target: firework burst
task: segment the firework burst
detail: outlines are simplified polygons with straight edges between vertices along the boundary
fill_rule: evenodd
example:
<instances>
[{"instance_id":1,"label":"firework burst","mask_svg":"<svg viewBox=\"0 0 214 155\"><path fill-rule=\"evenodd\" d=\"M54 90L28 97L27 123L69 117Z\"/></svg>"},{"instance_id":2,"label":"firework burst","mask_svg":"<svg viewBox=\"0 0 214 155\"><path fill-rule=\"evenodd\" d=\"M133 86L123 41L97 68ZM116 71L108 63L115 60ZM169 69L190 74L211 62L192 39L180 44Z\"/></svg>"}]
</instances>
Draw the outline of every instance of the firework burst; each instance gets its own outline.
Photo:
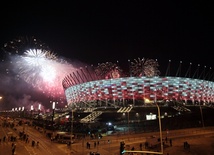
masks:
<instances>
[{"instance_id":1,"label":"firework burst","mask_svg":"<svg viewBox=\"0 0 214 155\"><path fill-rule=\"evenodd\" d=\"M158 69L158 62L152 59L146 59L142 58L144 59L137 58L139 59L134 59L134 62L131 62L130 71L131 69L131 74L134 76L146 76L148 77L157 76L161 73L160 72Z\"/></svg>"},{"instance_id":2,"label":"firework burst","mask_svg":"<svg viewBox=\"0 0 214 155\"><path fill-rule=\"evenodd\" d=\"M103 79L103 78L107 79L114 78L120 78L121 76L122 71L117 64L111 62L108 62L99 64L98 65L95 69L95 73L100 77Z\"/></svg>"},{"instance_id":3,"label":"firework burst","mask_svg":"<svg viewBox=\"0 0 214 155\"><path fill-rule=\"evenodd\" d=\"M62 86L62 81L65 76L77 69L73 65L61 58L58 58L54 52L47 48L41 48L46 47L42 42L37 43L35 38L27 41L24 39L12 41L4 45L4 51L8 54L10 61L10 66L7 71L12 73L16 75L16 79L20 80L20 79L24 81L37 90L41 92L54 99L64 100L65 96L64 95L64 90ZM27 48L32 46L34 48ZM20 43L25 43L23 44Z\"/></svg>"},{"instance_id":4,"label":"firework burst","mask_svg":"<svg viewBox=\"0 0 214 155\"><path fill-rule=\"evenodd\" d=\"M50 51L45 50L41 49L29 49L28 51L27 49L25 53L24 51L24 55L26 55L28 57L40 58L44 58L56 60L57 58L56 54Z\"/></svg>"},{"instance_id":5,"label":"firework burst","mask_svg":"<svg viewBox=\"0 0 214 155\"><path fill-rule=\"evenodd\" d=\"M19 36L21 37L18 37L10 41L6 42L2 48L2 50L6 53L10 55L17 54L22 55L26 50L33 49L42 49L48 51L50 51L50 48L44 43L35 37L34 36L30 37L25 36L25 37L23 36Z\"/></svg>"}]
</instances>

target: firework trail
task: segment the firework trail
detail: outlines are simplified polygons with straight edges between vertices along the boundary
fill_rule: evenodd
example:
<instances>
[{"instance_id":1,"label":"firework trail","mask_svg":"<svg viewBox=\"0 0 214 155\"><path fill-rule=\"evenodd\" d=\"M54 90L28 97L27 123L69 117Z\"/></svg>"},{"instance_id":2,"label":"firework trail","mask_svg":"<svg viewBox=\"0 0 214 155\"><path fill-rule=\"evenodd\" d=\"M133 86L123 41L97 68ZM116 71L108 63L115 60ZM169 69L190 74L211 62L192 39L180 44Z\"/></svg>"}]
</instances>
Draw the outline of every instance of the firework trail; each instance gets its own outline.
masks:
<instances>
[{"instance_id":1,"label":"firework trail","mask_svg":"<svg viewBox=\"0 0 214 155\"><path fill-rule=\"evenodd\" d=\"M54 53L47 47L42 43L37 41L34 37L30 39L21 37L23 38L16 39L5 44L3 50L8 54L10 62L10 71L7 72L11 72L17 76L15 76L17 80L21 79L40 92L45 94L52 99L64 100L65 98L64 94L64 90L62 86L62 81L65 76L76 69L74 66L63 59L57 57L55 53Z\"/></svg>"},{"instance_id":2,"label":"firework trail","mask_svg":"<svg viewBox=\"0 0 214 155\"><path fill-rule=\"evenodd\" d=\"M161 73L160 72L158 69L158 62L152 59L146 59L142 58L144 59L137 58L139 59L134 59L134 62L131 62L130 71L131 69L131 74L134 76L146 76L148 77L157 76Z\"/></svg>"}]
</instances>

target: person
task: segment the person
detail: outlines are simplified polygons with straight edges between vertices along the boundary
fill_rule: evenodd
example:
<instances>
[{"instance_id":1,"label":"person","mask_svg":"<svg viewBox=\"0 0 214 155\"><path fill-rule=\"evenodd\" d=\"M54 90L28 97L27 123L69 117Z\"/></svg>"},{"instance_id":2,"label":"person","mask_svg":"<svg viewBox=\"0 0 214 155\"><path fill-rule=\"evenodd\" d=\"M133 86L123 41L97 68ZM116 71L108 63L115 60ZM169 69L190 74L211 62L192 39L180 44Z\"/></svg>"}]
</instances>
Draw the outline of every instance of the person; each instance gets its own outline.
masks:
<instances>
[{"instance_id":1,"label":"person","mask_svg":"<svg viewBox=\"0 0 214 155\"><path fill-rule=\"evenodd\" d=\"M71 141L67 142L67 146L70 147L71 146L71 142L69 142Z\"/></svg>"},{"instance_id":2,"label":"person","mask_svg":"<svg viewBox=\"0 0 214 155\"><path fill-rule=\"evenodd\" d=\"M140 143L140 149L142 152L142 143Z\"/></svg>"},{"instance_id":3,"label":"person","mask_svg":"<svg viewBox=\"0 0 214 155\"><path fill-rule=\"evenodd\" d=\"M166 136L165 140L166 144L168 142L168 138Z\"/></svg>"},{"instance_id":4,"label":"person","mask_svg":"<svg viewBox=\"0 0 214 155\"><path fill-rule=\"evenodd\" d=\"M149 144L146 140L145 145L145 149L147 149L149 145Z\"/></svg>"},{"instance_id":5,"label":"person","mask_svg":"<svg viewBox=\"0 0 214 155\"><path fill-rule=\"evenodd\" d=\"M34 147L35 143L34 139L33 141L32 139L32 147Z\"/></svg>"},{"instance_id":6,"label":"person","mask_svg":"<svg viewBox=\"0 0 214 155\"><path fill-rule=\"evenodd\" d=\"M28 137L27 138L26 136L25 143L28 143Z\"/></svg>"},{"instance_id":7,"label":"person","mask_svg":"<svg viewBox=\"0 0 214 155\"><path fill-rule=\"evenodd\" d=\"M90 142L88 142L88 149L90 149Z\"/></svg>"},{"instance_id":8,"label":"person","mask_svg":"<svg viewBox=\"0 0 214 155\"><path fill-rule=\"evenodd\" d=\"M3 142L5 142L6 138L6 136L3 137Z\"/></svg>"},{"instance_id":9,"label":"person","mask_svg":"<svg viewBox=\"0 0 214 155\"><path fill-rule=\"evenodd\" d=\"M89 142L87 142L86 145L87 149L89 149Z\"/></svg>"},{"instance_id":10,"label":"person","mask_svg":"<svg viewBox=\"0 0 214 155\"><path fill-rule=\"evenodd\" d=\"M16 144L13 144L12 147L12 155L14 155L15 154Z\"/></svg>"},{"instance_id":11,"label":"person","mask_svg":"<svg viewBox=\"0 0 214 155\"><path fill-rule=\"evenodd\" d=\"M39 145L39 141L37 141L37 148Z\"/></svg>"}]
</instances>

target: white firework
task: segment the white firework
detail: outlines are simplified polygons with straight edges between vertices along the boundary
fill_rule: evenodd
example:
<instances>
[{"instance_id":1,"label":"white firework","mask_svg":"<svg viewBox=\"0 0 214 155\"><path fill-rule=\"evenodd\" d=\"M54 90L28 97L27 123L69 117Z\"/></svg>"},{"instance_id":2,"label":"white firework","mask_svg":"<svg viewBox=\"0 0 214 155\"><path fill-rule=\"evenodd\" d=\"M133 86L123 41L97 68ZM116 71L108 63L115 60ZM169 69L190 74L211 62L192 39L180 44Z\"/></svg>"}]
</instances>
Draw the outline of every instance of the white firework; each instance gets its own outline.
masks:
<instances>
[{"instance_id":1,"label":"white firework","mask_svg":"<svg viewBox=\"0 0 214 155\"><path fill-rule=\"evenodd\" d=\"M131 62L131 64L130 68L132 76L145 76L149 77L156 76L160 74L160 71L158 69L158 62L152 59L148 59L142 58L144 59L137 58L139 59L134 59L134 62Z\"/></svg>"},{"instance_id":2,"label":"white firework","mask_svg":"<svg viewBox=\"0 0 214 155\"><path fill-rule=\"evenodd\" d=\"M49 96L55 96L55 97L64 95L64 91L61 83L64 77L71 72L72 72L77 69L73 66L73 65L62 59L58 59L55 54L48 52L44 50L36 49L30 49L25 52L24 51L24 55L12 55L11 58L14 65L13 64L13 69L17 74L17 76L40 91L41 91Z\"/></svg>"},{"instance_id":3,"label":"white firework","mask_svg":"<svg viewBox=\"0 0 214 155\"><path fill-rule=\"evenodd\" d=\"M45 50L39 49L29 49L28 51L27 49L25 53L24 51L24 55L28 56L29 57L33 57L38 58L36 57L40 58L55 59L57 59L56 53L55 55L53 52Z\"/></svg>"}]
</instances>

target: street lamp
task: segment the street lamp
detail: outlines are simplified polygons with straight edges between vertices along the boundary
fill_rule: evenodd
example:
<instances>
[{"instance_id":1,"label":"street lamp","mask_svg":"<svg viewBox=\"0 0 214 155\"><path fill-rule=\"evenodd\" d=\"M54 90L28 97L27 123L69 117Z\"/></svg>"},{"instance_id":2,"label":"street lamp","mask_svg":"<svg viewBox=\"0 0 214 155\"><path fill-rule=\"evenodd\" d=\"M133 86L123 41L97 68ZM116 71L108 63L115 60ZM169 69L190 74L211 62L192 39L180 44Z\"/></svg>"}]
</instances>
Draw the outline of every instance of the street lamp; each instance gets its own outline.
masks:
<instances>
[{"instance_id":1,"label":"street lamp","mask_svg":"<svg viewBox=\"0 0 214 155\"><path fill-rule=\"evenodd\" d=\"M2 100L2 98L4 97L0 96L0 100Z\"/></svg>"},{"instance_id":2,"label":"street lamp","mask_svg":"<svg viewBox=\"0 0 214 155\"><path fill-rule=\"evenodd\" d=\"M128 113L128 135L130 132L129 121L130 121L129 118L130 120L129 115L129 110Z\"/></svg>"},{"instance_id":3,"label":"street lamp","mask_svg":"<svg viewBox=\"0 0 214 155\"><path fill-rule=\"evenodd\" d=\"M39 104L38 107L38 120L39 122L39 117L41 108L41 104Z\"/></svg>"},{"instance_id":4,"label":"street lamp","mask_svg":"<svg viewBox=\"0 0 214 155\"><path fill-rule=\"evenodd\" d=\"M204 127L204 124L203 113L201 105L201 102L200 105L200 111L202 124L202 127Z\"/></svg>"},{"instance_id":5,"label":"street lamp","mask_svg":"<svg viewBox=\"0 0 214 155\"><path fill-rule=\"evenodd\" d=\"M123 153L129 153L133 152L146 153L159 154L163 155L163 145L162 132L161 121L160 108L158 104L157 105L156 92L155 94L154 103L156 106L158 110L158 114L159 126L160 138L161 148L161 152L147 151L138 151L128 150L124 150ZM147 102L147 100L144 101ZM149 103L151 103L150 100Z\"/></svg>"},{"instance_id":6,"label":"street lamp","mask_svg":"<svg viewBox=\"0 0 214 155\"><path fill-rule=\"evenodd\" d=\"M71 148L70 148L72 152L72 144L73 140L72 142L73 136L73 125L74 117L73 112L73 108L71 106L71 111L72 113L71 116L72 114L71 119L71 136L70 140L71 138L71 143L70 144Z\"/></svg>"},{"instance_id":7,"label":"street lamp","mask_svg":"<svg viewBox=\"0 0 214 155\"><path fill-rule=\"evenodd\" d=\"M18 109L16 106L15 110L14 115L13 117L17 117L17 113Z\"/></svg>"},{"instance_id":8,"label":"street lamp","mask_svg":"<svg viewBox=\"0 0 214 155\"><path fill-rule=\"evenodd\" d=\"M55 102L53 102L52 105L52 129L54 133L54 121L55 107Z\"/></svg>"},{"instance_id":9,"label":"street lamp","mask_svg":"<svg viewBox=\"0 0 214 155\"><path fill-rule=\"evenodd\" d=\"M18 110L18 117L21 117L21 107L19 107Z\"/></svg>"},{"instance_id":10,"label":"street lamp","mask_svg":"<svg viewBox=\"0 0 214 155\"><path fill-rule=\"evenodd\" d=\"M159 127L160 136L161 148L161 152L163 155L163 147L162 134L161 120L160 112L160 108L158 104L156 102L156 104L158 111Z\"/></svg>"},{"instance_id":11,"label":"street lamp","mask_svg":"<svg viewBox=\"0 0 214 155\"><path fill-rule=\"evenodd\" d=\"M0 100L2 100L2 98L4 97L0 96Z\"/></svg>"},{"instance_id":12,"label":"street lamp","mask_svg":"<svg viewBox=\"0 0 214 155\"><path fill-rule=\"evenodd\" d=\"M163 153L163 143L162 139L163 141L162 136L162 132L161 119L160 108L158 104L157 103L157 95L155 92L155 100L154 101L156 106L158 110L158 114L159 124L159 130L160 136L161 150L162 155Z\"/></svg>"},{"instance_id":13,"label":"street lamp","mask_svg":"<svg viewBox=\"0 0 214 155\"><path fill-rule=\"evenodd\" d=\"M24 105L22 108L23 118L25 118L25 112Z\"/></svg>"},{"instance_id":14,"label":"street lamp","mask_svg":"<svg viewBox=\"0 0 214 155\"><path fill-rule=\"evenodd\" d=\"M128 135L130 132L130 118L129 114L132 109L132 105L130 105L130 108L129 106L127 110L128 116Z\"/></svg>"},{"instance_id":15,"label":"street lamp","mask_svg":"<svg viewBox=\"0 0 214 155\"><path fill-rule=\"evenodd\" d=\"M32 115L34 108L32 104L30 109L31 115L31 124L32 126L32 122L33 116Z\"/></svg>"}]
</instances>

